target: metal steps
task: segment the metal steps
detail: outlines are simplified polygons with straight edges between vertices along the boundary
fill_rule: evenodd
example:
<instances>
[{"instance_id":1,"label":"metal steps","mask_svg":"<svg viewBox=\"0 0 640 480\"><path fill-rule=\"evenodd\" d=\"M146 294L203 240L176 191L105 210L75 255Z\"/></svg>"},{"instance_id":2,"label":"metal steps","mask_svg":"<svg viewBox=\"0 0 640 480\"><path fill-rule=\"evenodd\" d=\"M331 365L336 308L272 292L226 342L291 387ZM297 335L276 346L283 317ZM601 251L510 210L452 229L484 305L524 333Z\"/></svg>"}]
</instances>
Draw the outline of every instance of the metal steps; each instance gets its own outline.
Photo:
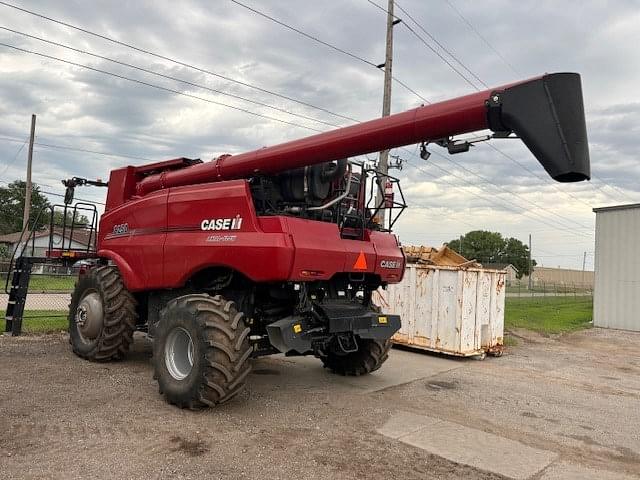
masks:
<instances>
[{"instance_id":1,"label":"metal steps","mask_svg":"<svg viewBox=\"0 0 640 480\"><path fill-rule=\"evenodd\" d=\"M31 268L34 263L32 257L19 257L16 261L14 270L12 275L11 286L9 292L9 297L5 317L5 331L14 336L21 335L22 321L26 300L31 273Z\"/></svg>"}]
</instances>

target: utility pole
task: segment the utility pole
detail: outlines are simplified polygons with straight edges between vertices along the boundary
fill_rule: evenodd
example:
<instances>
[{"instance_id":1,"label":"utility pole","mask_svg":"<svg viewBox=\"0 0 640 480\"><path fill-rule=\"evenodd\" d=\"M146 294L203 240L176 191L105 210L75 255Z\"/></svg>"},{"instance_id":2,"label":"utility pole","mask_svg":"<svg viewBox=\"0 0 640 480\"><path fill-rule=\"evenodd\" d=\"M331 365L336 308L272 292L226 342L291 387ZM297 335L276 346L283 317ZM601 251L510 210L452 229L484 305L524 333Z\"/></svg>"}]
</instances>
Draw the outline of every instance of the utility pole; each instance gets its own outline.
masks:
<instances>
[{"instance_id":1,"label":"utility pole","mask_svg":"<svg viewBox=\"0 0 640 480\"><path fill-rule=\"evenodd\" d=\"M23 218L23 223L22 225L23 231L28 229L28 224L30 213L32 186L31 176L32 168L33 147L34 145L35 133L36 115L32 113L28 156L26 180L25 199Z\"/></svg>"},{"instance_id":2,"label":"utility pole","mask_svg":"<svg viewBox=\"0 0 640 480\"><path fill-rule=\"evenodd\" d=\"M530 292L532 289L532 273L533 275L532 266L532 238L530 233L529 235L529 249L528 268L529 272L528 279L528 288Z\"/></svg>"},{"instance_id":3,"label":"utility pole","mask_svg":"<svg viewBox=\"0 0 640 480\"><path fill-rule=\"evenodd\" d=\"M385 63L379 66L385 68L382 118L390 115L391 98L392 76L393 42L393 26L401 21L395 20L394 11L394 0L388 0L387 16L386 45ZM376 205L383 205L378 214L381 226L385 224L384 194L386 179L383 175L378 186L377 200ZM380 151L377 169L382 175L388 174L388 164L389 150Z\"/></svg>"},{"instance_id":4,"label":"utility pole","mask_svg":"<svg viewBox=\"0 0 640 480\"><path fill-rule=\"evenodd\" d=\"M585 278L586 260L587 253L585 250L583 257L582 276L582 280L583 286L585 282Z\"/></svg>"}]
</instances>

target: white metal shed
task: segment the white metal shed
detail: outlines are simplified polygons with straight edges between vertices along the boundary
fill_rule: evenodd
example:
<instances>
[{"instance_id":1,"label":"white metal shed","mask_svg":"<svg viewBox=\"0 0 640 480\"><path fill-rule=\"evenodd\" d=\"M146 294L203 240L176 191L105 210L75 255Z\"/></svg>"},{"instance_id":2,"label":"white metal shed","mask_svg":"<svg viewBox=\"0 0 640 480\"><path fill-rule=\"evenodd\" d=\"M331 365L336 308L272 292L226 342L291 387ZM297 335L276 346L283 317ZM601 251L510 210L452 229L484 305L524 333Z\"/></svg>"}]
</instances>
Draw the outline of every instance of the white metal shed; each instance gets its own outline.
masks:
<instances>
[{"instance_id":1,"label":"white metal shed","mask_svg":"<svg viewBox=\"0 0 640 480\"><path fill-rule=\"evenodd\" d=\"M596 214L595 257L594 316L594 325L600 327L640 331L640 204L623 205L592 209Z\"/></svg>"}]
</instances>

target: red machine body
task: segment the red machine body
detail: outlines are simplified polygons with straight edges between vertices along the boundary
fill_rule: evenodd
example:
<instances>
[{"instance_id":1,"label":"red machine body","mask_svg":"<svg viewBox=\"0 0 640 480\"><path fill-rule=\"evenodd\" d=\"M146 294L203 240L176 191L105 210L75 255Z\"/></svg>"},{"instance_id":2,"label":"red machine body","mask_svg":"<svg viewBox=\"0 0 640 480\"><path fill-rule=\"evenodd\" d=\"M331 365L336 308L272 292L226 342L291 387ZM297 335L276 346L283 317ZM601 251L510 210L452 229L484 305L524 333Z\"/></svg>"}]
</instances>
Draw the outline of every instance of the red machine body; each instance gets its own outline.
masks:
<instances>
[{"instance_id":1,"label":"red machine body","mask_svg":"<svg viewBox=\"0 0 640 480\"><path fill-rule=\"evenodd\" d=\"M135 291L179 287L200 270L212 267L229 268L256 282L267 282L328 280L338 273L366 273L378 276L382 285L401 281L404 268L404 258L395 236L390 233L366 228L361 239L342 238L338 224L284 215L261 215L255 210L250 187L250 178L266 176L418 142L426 142L489 128L498 132L518 134L556 181L575 181L589 178L589 162L579 74L553 74L473 94L275 146L233 156L225 155L206 163L178 159L137 167L127 167L112 171L105 213L101 219L98 238L99 256L113 261L119 268L128 289Z\"/></svg>"},{"instance_id":2,"label":"red machine body","mask_svg":"<svg viewBox=\"0 0 640 480\"><path fill-rule=\"evenodd\" d=\"M179 287L200 270L211 267L228 267L257 282L330 280L338 272L371 273L379 275L385 284L401 281L404 267L404 259L395 236L387 233L367 230L364 240L342 239L336 224L286 216L257 216L246 180L233 180L220 183L178 187L156 191L109 211L101 220L99 238L99 256L111 259L119 268L127 286L132 291ZM365 257L366 268L354 268L361 254ZM223 220L220 229L215 229L217 220Z\"/></svg>"}]
</instances>

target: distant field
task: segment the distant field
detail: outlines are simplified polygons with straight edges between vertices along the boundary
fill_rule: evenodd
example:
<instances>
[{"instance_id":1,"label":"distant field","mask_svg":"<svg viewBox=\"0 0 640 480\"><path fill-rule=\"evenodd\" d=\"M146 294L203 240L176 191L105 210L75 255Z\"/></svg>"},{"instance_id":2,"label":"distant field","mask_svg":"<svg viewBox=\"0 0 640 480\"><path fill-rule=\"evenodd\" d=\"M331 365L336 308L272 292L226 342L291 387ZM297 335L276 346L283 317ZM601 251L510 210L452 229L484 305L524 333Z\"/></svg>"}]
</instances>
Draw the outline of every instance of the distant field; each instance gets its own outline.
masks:
<instances>
[{"instance_id":1,"label":"distant field","mask_svg":"<svg viewBox=\"0 0 640 480\"><path fill-rule=\"evenodd\" d=\"M508 293L518 293L524 295L532 293L541 294L547 293L552 294L562 294L579 296L590 295L591 293L591 288L578 285L570 285L546 284L534 286L529 290L527 284L515 285L508 285L506 291Z\"/></svg>"},{"instance_id":2,"label":"distant field","mask_svg":"<svg viewBox=\"0 0 640 480\"><path fill-rule=\"evenodd\" d=\"M526 298L510 297L506 298L505 315L505 329L514 328L522 328L546 334L555 334L573 331L590 327L592 321L593 301L591 296L545 297Z\"/></svg>"}]
</instances>

